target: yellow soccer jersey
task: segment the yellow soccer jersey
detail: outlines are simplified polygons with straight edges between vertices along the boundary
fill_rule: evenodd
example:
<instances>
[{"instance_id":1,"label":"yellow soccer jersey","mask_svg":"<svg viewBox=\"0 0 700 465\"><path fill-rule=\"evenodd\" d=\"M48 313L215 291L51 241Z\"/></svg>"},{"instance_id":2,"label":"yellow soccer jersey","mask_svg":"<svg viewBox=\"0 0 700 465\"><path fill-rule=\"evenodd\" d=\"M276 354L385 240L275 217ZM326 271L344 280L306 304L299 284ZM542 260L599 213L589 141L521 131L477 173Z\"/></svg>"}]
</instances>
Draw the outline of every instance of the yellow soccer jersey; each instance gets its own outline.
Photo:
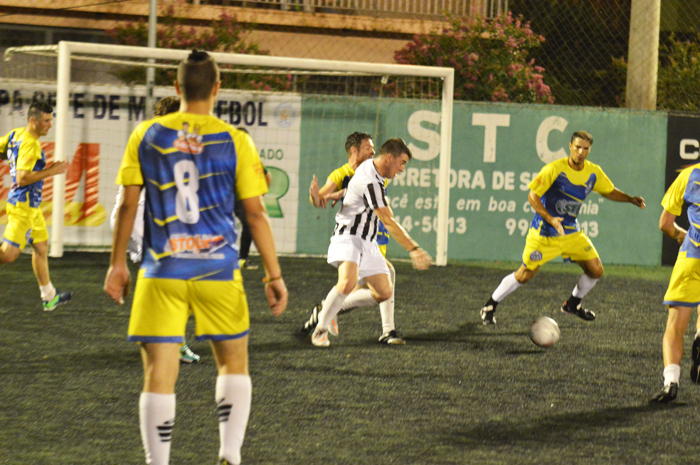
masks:
<instances>
[{"instance_id":1,"label":"yellow soccer jersey","mask_svg":"<svg viewBox=\"0 0 700 465\"><path fill-rule=\"evenodd\" d=\"M543 204L549 213L554 217L563 217L562 225L567 235L580 230L577 220L578 213L583 202L591 190L605 195L614 191L614 185L598 165L585 160L583 170L577 171L571 168L568 162L568 158L563 158L545 165L529 185L530 189L541 198ZM556 229L544 220L539 214L536 212L530 227L539 230L541 236L547 237L558 236Z\"/></svg>"},{"instance_id":2,"label":"yellow soccer jersey","mask_svg":"<svg viewBox=\"0 0 700 465\"><path fill-rule=\"evenodd\" d=\"M684 202L688 202L688 208L687 213L690 226L680 250L680 254L685 254L691 258L700 258L700 164L696 164L681 171L681 172L663 197L661 204L665 210L676 216L681 215Z\"/></svg>"},{"instance_id":3,"label":"yellow soccer jersey","mask_svg":"<svg viewBox=\"0 0 700 465\"><path fill-rule=\"evenodd\" d=\"M238 265L233 210L236 201L265 194L267 187L257 150L249 135L210 115L196 115L177 112L145 122L135 128L129 140L117 178L117 183L123 185L145 185L146 193L144 224L144 267L146 277L183 279L231 280Z\"/></svg>"},{"instance_id":4,"label":"yellow soccer jersey","mask_svg":"<svg viewBox=\"0 0 700 465\"><path fill-rule=\"evenodd\" d=\"M335 170L328 176L328 180L333 182L336 186L339 191L347 187L350 179L351 179L355 172L350 166L348 162L346 164L339 168Z\"/></svg>"},{"instance_id":5,"label":"yellow soccer jersey","mask_svg":"<svg viewBox=\"0 0 700 465\"><path fill-rule=\"evenodd\" d=\"M33 136L24 128L16 128L0 140L0 146L9 162L12 181L11 189L8 195L8 203L14 205L20 202L28 202L30 207L37 208L41 205L44 179L25 186L17 185L17 171L42 171L46 165L46 159L39 140Z\"/></svg>"}]
</instances>

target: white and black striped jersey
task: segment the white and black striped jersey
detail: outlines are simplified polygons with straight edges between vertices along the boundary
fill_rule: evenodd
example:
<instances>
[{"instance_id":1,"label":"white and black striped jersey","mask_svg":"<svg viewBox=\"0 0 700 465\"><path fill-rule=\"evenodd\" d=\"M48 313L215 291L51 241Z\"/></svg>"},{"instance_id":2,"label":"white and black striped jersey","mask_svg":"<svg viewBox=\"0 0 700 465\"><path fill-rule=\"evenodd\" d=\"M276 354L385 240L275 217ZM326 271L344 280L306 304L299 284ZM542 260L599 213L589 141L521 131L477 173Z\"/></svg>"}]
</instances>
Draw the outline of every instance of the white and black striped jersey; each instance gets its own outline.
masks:
<instances>
[{"instance_id":1,"label":"white and black striped jersey","mask_svg":"<svg viewBox=\"0 0 700 465\"><path fill-rule=\"evenodd\" d=\"M374 213L375 209L388 206L384 187L387 180L377 172L373 159L369 159L361 164L356 170L354 175L350 181L344 195L341 208L336 215L336 225L333 235L353 235L369 241L376 240L379 219Z\"/></svg>"}]
</instances>

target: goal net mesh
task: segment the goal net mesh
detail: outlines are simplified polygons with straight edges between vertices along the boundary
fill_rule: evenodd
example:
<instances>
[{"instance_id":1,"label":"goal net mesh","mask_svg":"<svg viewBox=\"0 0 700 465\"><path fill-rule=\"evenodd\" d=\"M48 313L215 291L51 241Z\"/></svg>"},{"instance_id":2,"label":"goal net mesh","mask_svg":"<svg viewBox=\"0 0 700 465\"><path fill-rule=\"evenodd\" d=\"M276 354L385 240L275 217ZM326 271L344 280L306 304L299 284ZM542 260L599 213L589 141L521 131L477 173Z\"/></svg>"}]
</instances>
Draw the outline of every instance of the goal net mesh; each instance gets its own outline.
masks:
<instances>
[{"instance_id":1,"label":"goal net mesh","mask_svg":"<svg viewBox=\"0 0 700 465\"><path fill-rule=\"evenodd\" d=\"M278 251L282 253L325 255L334 223L335 209L317 210L308 201L309 184L315 174L322 186L330 172L348 162L344 147L347 136L357 130L373 135L376 151L390 137L403 137L415 155L407 169L389 184L387 193L396 217L405 229L431 254L436 254L436 241L441 113L444 80L439 77L414 76L341 69L306 69L296 66L227 64L218 60L222 71L222 87L213 110L215 116L250 133L271 176L271 185L264 199L272 224ZM125 53L119 56L75 53L71 55L68 114L55 114L54 128L41 142L49 162L53 160L58 119L65 118L65 157L69 163L65 184L64 223L61 242L65 248L106 250L111 244L110 218L117 191L115 179L129 135L139 123L151 117L150 108L154 101L175 94L173 86L179 59L163 56L152 61ZM14 51L5 62L0 80L0 136L26 124L26 111L33 100L46 100L55 106L57 91L57 53L55 47L25 47ZM7 224L4 208L11 180L7 163L0 164L0 228ZM50 178L45 181L42 207L49 225L52 221L54 181ZM147 71L148 66L155 67L155 83L150 100ZM390 256L408 257L396 243L389 245Z\"/></svg>"}]
</instances>

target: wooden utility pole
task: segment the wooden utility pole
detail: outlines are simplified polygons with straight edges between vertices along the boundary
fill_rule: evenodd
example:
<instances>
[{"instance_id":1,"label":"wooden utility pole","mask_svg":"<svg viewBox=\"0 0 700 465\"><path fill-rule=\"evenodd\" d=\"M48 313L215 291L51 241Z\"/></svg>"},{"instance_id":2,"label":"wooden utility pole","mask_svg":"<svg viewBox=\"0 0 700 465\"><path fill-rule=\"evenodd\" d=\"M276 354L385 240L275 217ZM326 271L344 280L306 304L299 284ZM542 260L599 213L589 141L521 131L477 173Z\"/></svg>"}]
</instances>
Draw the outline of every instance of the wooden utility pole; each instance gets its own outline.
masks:
<instances>
[{"instance_id":1,"label":"wooden utility pole","mask_svg":"<svg viewBox=\"0 0 700 465\"><path fill-rule=\"evenodd\" d=\"M660 10L661 0L632 0L630 27L626 92L626 107L632 109L656 110L658 65L658 53L660 22Z\"/></svg>"}]
</instances>

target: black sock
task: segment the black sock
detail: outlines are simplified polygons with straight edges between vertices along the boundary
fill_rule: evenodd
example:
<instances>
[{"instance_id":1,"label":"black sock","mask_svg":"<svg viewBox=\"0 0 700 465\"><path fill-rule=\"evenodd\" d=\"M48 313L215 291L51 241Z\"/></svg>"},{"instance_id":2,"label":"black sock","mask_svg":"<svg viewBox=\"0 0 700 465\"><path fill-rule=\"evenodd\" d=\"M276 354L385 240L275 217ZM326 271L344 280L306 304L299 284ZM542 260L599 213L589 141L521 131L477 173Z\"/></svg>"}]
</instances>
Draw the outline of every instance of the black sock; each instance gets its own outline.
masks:
<instances>
[{"instance_id":1,"label":"black sock","mask_svg":"<svg viewBox=\"0 0 700 465\"><path fill-rule=\"evenodd\" d=\"M493 311L495 311L497 306L499 302L496 302L491 296L488 301L484 306L486 307L491 305L492 307L493 305Z\"/></svg>"},{"instance_id":2,"label":"black sock","mask_svg":"<svg viewBox=\"0 0 700 465\"><path fill-rule=\"evenodd\" d=\"M566 304L568 307L572 309L576 309L581 302L583 298L578 298L571 295L567 301Z\"/></svg>"}]
</instances>

